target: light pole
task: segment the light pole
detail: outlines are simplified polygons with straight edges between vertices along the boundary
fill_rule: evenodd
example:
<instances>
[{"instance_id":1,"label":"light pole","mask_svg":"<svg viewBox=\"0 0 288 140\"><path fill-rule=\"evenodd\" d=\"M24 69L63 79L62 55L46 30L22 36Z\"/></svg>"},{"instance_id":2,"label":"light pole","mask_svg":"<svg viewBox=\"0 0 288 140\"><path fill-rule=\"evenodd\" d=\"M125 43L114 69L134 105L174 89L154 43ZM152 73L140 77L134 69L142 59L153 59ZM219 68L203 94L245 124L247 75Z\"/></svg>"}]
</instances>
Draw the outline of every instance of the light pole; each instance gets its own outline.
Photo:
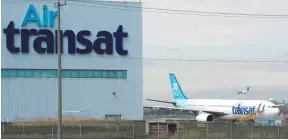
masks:
<instances>
[{"instance_id":1,"label":"light pole","mask_svg":"<svg viewBox=\"0 0 288 140\"><path fill-rule=\"evenodd\" d=\"M57 46L58 52L57 50L58 56L58 139L61 139L62 137L62 94L61 90L62 91L61 74L61 42L60 38L61 40L60 31L60 0L58 0L57 5L57 27L58 25L57 34Z\"/></svg>"},{"instance_id":2,"label":"light pole","mask_svg":"<svg viewBox=\"0 0 288 140\"><path fill-rule=\"evenodd\" d=\"M62 49L61 43L60 26L60 6L63 6L60 4L60 0L58 0L57 3L57 34L57 43L58 65L58 139L61 139L62 137L62 90L61 67L61 47ZM65 3L64 5L66 5L66 0Z\"/></svg>"}]
</instances>

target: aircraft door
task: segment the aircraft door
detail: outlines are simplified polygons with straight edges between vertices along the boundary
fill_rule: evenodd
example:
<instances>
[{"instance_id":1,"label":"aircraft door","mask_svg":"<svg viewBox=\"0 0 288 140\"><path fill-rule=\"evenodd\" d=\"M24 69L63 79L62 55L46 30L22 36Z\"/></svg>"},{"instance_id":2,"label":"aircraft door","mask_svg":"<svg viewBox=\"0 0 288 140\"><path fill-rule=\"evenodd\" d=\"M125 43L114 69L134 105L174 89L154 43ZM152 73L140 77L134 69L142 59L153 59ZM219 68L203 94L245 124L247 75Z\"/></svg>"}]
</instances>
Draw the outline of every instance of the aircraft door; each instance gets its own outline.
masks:
<instances>
[{"instance_id":1,"label":"aircraft door","mask_svg":"<svg viewBox=\"0 0 288 140\"><path fill-rule=\"evenodd\" d=\"M259 106L259 112L263 112L265 108L265 104L262 104L262 102Z\"/></svg>"}]
</instances>

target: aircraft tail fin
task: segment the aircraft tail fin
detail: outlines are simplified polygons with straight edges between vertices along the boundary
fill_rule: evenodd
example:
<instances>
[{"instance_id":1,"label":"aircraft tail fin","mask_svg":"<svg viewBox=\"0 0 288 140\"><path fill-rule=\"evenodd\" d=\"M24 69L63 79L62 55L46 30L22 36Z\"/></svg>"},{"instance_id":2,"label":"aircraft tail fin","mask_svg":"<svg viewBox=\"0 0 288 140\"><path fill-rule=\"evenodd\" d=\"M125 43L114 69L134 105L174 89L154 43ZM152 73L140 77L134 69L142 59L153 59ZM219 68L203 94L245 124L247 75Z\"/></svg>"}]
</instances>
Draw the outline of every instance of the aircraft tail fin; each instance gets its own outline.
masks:
<instances>
[{"instance_id":1,"label":"aircraft tail fin","mask_svg":"<svg viewBox=\"0 0 288 140\"><path fill-rule=\"evenodd\" d=\"M175 75L170 73L169 75L170 81L172 92L173 99L188 99L184 94L175 76Z\"/></svg>"}]
</instances>

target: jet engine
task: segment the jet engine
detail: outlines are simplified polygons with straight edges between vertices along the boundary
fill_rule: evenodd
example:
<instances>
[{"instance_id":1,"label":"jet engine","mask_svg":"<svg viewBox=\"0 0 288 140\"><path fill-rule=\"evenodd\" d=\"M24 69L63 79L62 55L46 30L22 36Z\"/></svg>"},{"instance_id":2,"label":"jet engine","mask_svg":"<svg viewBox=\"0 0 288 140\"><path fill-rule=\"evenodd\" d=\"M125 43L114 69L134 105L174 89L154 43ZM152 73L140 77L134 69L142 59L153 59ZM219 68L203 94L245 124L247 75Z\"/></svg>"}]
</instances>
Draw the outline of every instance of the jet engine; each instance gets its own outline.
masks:
<instances>
[{"instance_id":1,"label":"jet engine","mask_svg":"<svg viewBox=\"0 0 288 140\"><path fill-rule=\"evenodd\" d=\"M208 113L202 113L196 116L196 120L200 122L210 122L214 120L214 119L213 115L212 115Z\"/></svg>"}]
</instances>

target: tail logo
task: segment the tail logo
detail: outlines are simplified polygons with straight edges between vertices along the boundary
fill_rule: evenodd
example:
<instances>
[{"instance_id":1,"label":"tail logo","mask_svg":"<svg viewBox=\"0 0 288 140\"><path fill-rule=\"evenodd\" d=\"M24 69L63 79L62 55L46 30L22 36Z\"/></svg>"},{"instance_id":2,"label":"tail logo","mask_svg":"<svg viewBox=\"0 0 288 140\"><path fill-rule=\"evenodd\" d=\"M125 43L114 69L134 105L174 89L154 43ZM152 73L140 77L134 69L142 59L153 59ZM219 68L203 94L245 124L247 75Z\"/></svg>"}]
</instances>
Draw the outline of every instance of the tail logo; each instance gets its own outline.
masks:
<instances>
[{"instance_id":1,"label":"tail logo","mask_svg":"<svg viewBox=\"0 0 288 140\"><path fill-rule=\"evenodd\" d=\"M173 87L172 91L173 89L173 93L176 97L177 96L178 86L178 84L177 83L173 83Z\"/></svg>"}]
</instances>

